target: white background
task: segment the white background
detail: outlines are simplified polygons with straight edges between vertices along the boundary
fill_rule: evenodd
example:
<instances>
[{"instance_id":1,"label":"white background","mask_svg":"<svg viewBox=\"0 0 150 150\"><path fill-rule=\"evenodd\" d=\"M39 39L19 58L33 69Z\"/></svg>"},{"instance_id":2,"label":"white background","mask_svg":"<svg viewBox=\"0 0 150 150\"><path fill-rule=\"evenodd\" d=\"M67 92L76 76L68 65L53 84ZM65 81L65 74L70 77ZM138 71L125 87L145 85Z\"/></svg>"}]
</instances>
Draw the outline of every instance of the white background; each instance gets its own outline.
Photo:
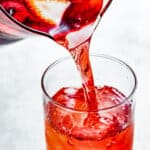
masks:
<instances>
[{"instance_id":1,"label":"white background","mask_svg":"<svg viewBox=\"0 0 150 150\"><path fill-rule=\"evenodd\" d=\"M44 136L42 100L41 94L40 79L43 71L51 62L60 57L69 54L66 50L56 44L52 41L44 37L36 37L32 38L29 38L23 41L4 46L0 46L0 150L45 150ZM128 63L134 70L138 79L138 87L135 95L136 103L136 110L135 117L136 122L135 135L134 150L150 150L150 144L149 140L150 136L150 87L150 27L150 4L149 0L114 0L111 6L105 15L94 35L91 45L91 53L94 52L112 55L121 59Z\"/></svg>"}]
</instances>

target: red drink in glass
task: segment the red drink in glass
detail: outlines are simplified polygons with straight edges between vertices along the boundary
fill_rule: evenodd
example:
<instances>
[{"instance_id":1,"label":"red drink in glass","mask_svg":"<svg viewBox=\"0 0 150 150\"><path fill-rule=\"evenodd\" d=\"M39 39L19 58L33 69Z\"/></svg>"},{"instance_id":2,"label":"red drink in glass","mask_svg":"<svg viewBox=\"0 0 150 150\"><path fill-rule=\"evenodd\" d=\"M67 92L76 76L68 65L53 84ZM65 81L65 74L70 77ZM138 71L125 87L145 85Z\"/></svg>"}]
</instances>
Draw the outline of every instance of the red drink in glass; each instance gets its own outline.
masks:
<instances>
[{"instance_id":1,"label":"red drink in glass","mask_svg":"<svg viewBox=\"0 0 150 150\"><path fill-rule=\"evenodd\" d=\"M91 139L78 139L65 134L60 133L58 132L47 123L46 126L46 134L47 150L54 150L56 149L61 150L65 149L70 150L83 150L81 149L90 150L132 150L133 138L133 126L131 126L127 128L121 132L115 135L116 136L111 136L107 138L101 139L103 140Z\"/></svg>"},{"instance_id":2,"label":"red drink in glass","mask_svg":"<svg viewBox=\"0 0 150 150\"><path fill-rule=\"evenodd\" d=\"M136 85L136 79L134 73L131 68L124 63L112 57L100 56L91 57L93 67L95 83L94 92L95 90L96 96L97 108L91 110L85 98L85 94L83 89L80 85L80 79L75 71L73 71L74 66L68 59L60 60L48 68L44 74L42 80L42 85L44 93L45 126L45 131L47 150L65 150L63 149L72 150L132 150L133 142L134 120L134 106L133 95ZM62 69L61 67L66 65L68 64L67 68L62 68L65 70L61 75ZM95 96L93 100L95 100Z\"/></svg>"}]
</instances>

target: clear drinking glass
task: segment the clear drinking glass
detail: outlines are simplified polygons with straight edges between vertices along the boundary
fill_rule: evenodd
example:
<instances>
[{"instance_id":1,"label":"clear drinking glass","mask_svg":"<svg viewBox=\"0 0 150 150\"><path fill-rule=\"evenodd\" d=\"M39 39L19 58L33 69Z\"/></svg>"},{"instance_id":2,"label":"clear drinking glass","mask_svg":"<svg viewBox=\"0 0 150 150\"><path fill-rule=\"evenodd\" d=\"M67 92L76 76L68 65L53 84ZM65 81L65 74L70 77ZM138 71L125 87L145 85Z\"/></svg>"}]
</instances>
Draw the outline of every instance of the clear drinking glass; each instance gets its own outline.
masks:
<instances>
[{"instance_id":1,"label":"clear drinking glass","mask_svg":"<svg viewBox=\"0 0 150 150\"><path fill-rule=\"evenodd\" d=\"M94 79L95 85L95 89L97 96L97 109L90 111L86 105L84 98L80 76L73 61L70 57L62 58L56 61L47 68L42 77L42 81L41 81L43 93L44 107L45 129L45 133L47 150L84 150L132 150L133 145L134 125L134 110L135 102L133 97L136 89L137 80L134 72L131 67L122 61L116 58L108 56L102 55L91 55L90 57L93 70Z\"/></svg>"}]
</instances>

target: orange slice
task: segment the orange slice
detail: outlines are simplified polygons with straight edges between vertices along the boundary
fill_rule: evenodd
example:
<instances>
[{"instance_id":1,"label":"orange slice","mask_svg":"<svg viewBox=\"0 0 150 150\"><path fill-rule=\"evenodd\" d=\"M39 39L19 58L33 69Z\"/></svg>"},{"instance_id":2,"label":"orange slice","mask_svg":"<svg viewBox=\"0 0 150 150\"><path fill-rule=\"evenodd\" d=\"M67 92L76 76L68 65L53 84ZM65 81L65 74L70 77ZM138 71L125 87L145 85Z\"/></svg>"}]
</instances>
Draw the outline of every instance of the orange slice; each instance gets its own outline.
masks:
<instances>
[{"instance_id":1,"label":"orange slice","mask_svg":"<svg viewBox=\"0 0 150 150\"><path fill-rule=\"evenodd\" d=\"M30 8L38 17L46 22L57 25L59 25L62 17L65 11L68 7L70 5L70 1L68 0L26 0L26 1Z\"/></svg>"}]
</instances>

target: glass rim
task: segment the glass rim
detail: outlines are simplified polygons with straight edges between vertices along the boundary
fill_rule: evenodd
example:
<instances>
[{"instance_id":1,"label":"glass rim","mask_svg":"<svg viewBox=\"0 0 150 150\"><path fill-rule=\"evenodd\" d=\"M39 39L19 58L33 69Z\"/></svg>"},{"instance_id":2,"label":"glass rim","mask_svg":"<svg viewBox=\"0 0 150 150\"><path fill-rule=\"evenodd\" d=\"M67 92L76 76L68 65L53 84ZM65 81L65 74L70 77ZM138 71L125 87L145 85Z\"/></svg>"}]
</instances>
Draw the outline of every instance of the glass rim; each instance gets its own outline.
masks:
<instances>
[{"instance_id":1,"label":"glass rim","mask_svg":"<svg viewBox=\"0 0 150 150\"><path fill-rule=\"evenodd\" d=\"M125 67L130 71L132 75L134 80L133 82L134 82L132 90L129 93L121 102L112 106L108 106L108 107L101 108L94 110L81 110L68 107L67 107L63 105L62 105L54 100L53 99L48 93L45 87L44 80L47 73L47 72L58 64L65 60L70 59L72 58L70 56L62 57L56 60L49 65L45 70L42 75L41 80L41 86L44 96L46 96L50 101L51 102L58 107L62 107L61 108L70 110L78 112L97 112L101 111L99 112L105 111L118 107L122 105L128 100L132 97L136 90L137 86L137 78L135 73L131 67L126 63L120 59L113 56L102 54L90 54L91 57L95 57L100 58L98 57L105 59L110 60L114 62L116 62L121 65Z\"/></svg>"}]
</instances>

